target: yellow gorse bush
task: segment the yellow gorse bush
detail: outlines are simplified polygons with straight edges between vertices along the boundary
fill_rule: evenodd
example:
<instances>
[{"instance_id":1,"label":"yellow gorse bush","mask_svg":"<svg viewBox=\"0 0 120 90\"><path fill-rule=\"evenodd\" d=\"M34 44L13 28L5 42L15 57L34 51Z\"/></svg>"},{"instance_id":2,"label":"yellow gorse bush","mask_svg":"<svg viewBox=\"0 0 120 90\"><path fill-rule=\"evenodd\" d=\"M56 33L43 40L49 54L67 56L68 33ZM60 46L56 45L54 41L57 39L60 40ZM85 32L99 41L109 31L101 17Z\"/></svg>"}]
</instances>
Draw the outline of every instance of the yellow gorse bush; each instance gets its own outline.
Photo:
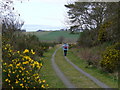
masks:
<instances>
[{"instance_id":1,"label":"yellow gorse bush","mask_svg":"<svg viewBox=\"0 0 120 90\"><path fill-rule=\"evenodd\" d=\"M120 62L120 43L116 43L116 44L109 47L103 52L102 58L103 58L100 62L101 67L105 70L109 72L119 71L118 70L118 69Z\"/></svg>"},{"instance_id":2,"label":"yellow gorse bush","mask_svg":"<svg viewBox=\"0 0 120 90\"><path fill-rule=\"evenodd\" d=\"M19 51L13 50L11 45L9 44L5 44L7 45L3 45L3 70L2 68L3 74L3 87L12 88L12 89L17 88L46 88L49 86L47 85L45 80L41 80L41 77L39 75L40 70L42 66L43 66L41 61L39 59L39 62L35 60L31 57L34 57L31 55L35 55L35 52L32 50L25 49L23 52Z\"/></svg>"}]
</instances>

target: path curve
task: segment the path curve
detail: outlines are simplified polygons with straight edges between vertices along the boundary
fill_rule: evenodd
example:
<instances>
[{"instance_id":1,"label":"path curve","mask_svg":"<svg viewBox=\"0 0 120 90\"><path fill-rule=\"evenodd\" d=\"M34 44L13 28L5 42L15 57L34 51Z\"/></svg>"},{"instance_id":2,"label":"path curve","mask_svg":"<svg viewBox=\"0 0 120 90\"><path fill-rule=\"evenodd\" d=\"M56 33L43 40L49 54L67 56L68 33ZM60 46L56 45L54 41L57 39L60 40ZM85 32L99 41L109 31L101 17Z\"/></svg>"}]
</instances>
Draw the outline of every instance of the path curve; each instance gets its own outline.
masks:
<instances>
[{"instance_id":1,"label":"path curve","mask_svg":"<svg viewBox=\"0 0 120 90\"><path fill-rule=\"evenodd\" d=\"M75 88L75 87L67 78L61 71L58 66L57 66L55 62L54 57L56 53L59 48L57 49L56 49L52 56L51 62L52 60L52 66L58 76L62 81L67 88Z\"/></svg>"},{"instance_id":2,"label":"path curve","mask_svg":"<svg viewBox=\"0 0 120 90\"><path fill-rule=\"evenodd\" d=\"M95 83L102 88L111 88L109 87L94 77L89 74L85 72L80 68L74 64L65 56L66 61L70 64L77 70L81 73L85 75L85 76L89 78Z\"/></svg>"}]
</instances>

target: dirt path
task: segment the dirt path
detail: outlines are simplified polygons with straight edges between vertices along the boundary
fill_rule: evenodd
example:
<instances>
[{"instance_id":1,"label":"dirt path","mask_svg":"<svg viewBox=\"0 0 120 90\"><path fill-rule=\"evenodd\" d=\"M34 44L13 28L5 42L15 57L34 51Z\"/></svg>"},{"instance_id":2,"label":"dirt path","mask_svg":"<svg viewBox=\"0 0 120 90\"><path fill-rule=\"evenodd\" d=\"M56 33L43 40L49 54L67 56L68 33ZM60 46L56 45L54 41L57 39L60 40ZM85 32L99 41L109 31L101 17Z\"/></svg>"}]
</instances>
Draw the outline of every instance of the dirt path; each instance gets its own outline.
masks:
<instances>
[{"instance_id":1,"label":"dirt path","mask_svg":"<svg viewBox=\"0 0 120 90\"><path fill-rule=\"evenodd\" d=\"M52 61L52 64L53 68L58 76L67 88L75 88L75 87L68 79L63 73L62 71L61 73L61 71L58 66L57 66L55 62L54 57L56 53L59 48L57 49L55 49L57 50L53 53L51 61Z\"/></svg>"},{"instance_id":2,"label":"dirt path","mask_svg":"<svg viewBox=\"0 0 120 90\"><path fill-rule=\"evenodd\" d=\"M85 72L80 68L78 67L74 64L65 56L66 61L70 64L77 70L81 73L83 74L90 79L95 83L102 88L111 88L109 87L94 77L89 74Z\"/></svg>"},{"instance_id":3,"label":"dirt path","mask_svg":"<svg viewBox=\"0 0 120 90\"><path fill-rule=\"evenodd\" d=\"M59 68L55 62L55 58L54 60L55 55L58 50L58 49L62 48L61 47L57 49L56 49L53 55L52 56L52 60L51 58L53 68L58 76L67 88L75 88L75 87L68 79ZM107 88L105 89L109 88L111 87L109 87L94 77L89 74L85 72L80 68L78 67L74 64L66 57L64 57L69 64L71 65L77 70L81 73L83 74L90 79L95 83L102 88Z\"/></svg>"}]
</instances>

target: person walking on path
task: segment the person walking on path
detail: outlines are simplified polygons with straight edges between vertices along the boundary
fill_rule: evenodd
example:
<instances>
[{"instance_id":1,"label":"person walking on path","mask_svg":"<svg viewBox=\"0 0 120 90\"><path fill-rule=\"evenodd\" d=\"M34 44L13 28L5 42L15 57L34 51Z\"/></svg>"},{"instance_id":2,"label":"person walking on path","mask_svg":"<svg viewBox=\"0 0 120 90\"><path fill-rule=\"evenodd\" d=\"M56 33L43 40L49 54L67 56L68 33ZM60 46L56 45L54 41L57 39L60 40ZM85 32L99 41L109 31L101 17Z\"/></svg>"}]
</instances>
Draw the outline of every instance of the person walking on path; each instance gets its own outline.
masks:
<instances>
[{"instance_id":1,"label":"person walking on path","mask_svg":"<svg viewBox=\"0 0 120 90\"><path fill-rule=\"evenodd\" d=\"M64 56L68 55L67 54L68 49L68 45L69 44L65 43L63 45Z\"/></svg>"}]
</instances>

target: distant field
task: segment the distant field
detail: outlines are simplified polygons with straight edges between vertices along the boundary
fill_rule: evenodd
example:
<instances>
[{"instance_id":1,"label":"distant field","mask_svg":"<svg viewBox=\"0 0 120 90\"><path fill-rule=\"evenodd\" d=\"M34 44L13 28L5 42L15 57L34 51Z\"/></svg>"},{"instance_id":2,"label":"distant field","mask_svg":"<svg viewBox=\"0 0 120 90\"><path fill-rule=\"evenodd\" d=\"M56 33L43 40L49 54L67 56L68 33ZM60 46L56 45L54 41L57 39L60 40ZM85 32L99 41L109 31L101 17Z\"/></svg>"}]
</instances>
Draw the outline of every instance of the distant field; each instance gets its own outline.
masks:
<instances>
[{"instance_id":1,"label":"distant field","mask_svg":"<svg viewBox=\"0 0 120 90\"><path fill-rule=\"evenodd\" d=\"M44 32L25 32L23 33L35 35L42 41L51 41L49 42L54 41L58 42L61 36L62 37L63 37L65 42L73 43L76 42L79 37L79 34L70 34L70 32L66 31L48 31Z\"/></svg>"}]
</instances>

